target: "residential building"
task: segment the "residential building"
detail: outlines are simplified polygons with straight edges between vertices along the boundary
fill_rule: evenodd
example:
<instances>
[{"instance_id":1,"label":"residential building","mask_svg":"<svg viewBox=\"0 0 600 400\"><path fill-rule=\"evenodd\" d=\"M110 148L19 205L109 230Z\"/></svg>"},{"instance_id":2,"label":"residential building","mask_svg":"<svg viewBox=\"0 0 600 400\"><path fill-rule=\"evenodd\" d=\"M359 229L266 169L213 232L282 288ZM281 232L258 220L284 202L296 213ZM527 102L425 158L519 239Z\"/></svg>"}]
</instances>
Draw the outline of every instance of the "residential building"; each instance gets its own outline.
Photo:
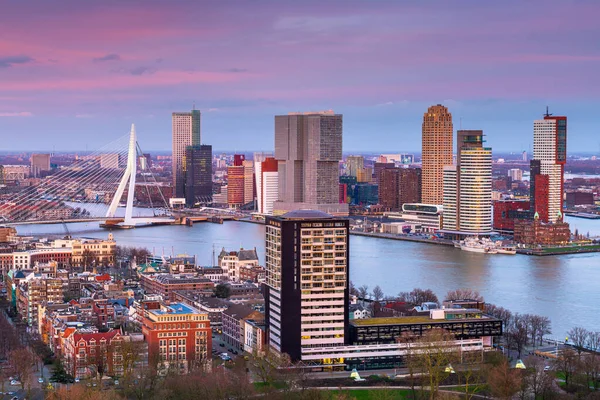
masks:
<instances>
[{"instance_id":1,"label":"residential building","mask_svg":"<svg viewBox=\"0 0 600 400\"><path fill-rule=\"evenodd\" d=\"M373 168L371 167L364 167L358 169L356 174L357 182L362 183L371 183L373 179Z\"/></svg>"},{"instance_id":2,"label":"residential building","mask_svg":"<svg viewBox=\"0 0 600 400\"><path fill-rule=\"evenodd\" d=\"M422 131L422 202L426 204L442 205L443 202L444 172L444 167L453 164L453 132L452 115L445 106L440 104L429 107L423 118Z\"/></svg>"},{"instance_id":3,"label":"residential building","mask_svg":"<svg viewBox=\"0 0 600 400\"><path fill-rule=\"evenodd\" d=\"M161 303L159 309L152 309L147 311L143 319L142 330L145 340L148 344L149 365L154 362L158 362L159 372L174 371L180 373L186 373L193 369L200 368L211 361L212 337L208 314L188 305L180 303L173 303L169 304Z\"/></svg>"},{"instance_id":4,"label":"residential building","mask_svg":"<svg viewBox=\"0 0 600 400\"><path fill-rule=\"evenodd\" d=\"M30 160L30 172L33 177L40 177L41 172L49 171L51 169L50 160L50 154L32 154Z\"/></svg>"},{"instance_id":5,"label":"residential building","mask_svg":"<svg viewBox=\"0 0 600 400\"><path fill-rule=\"evenodd\" d=\"M465 234L489 234L492 230L492 153L491 148L483 147L483 132L479 130L458 130L457 135L457 167L449 166L444 167L444 230L458 232Z\"/></svg>"},{"instance_id":6,"label":"residential building","mask_svg":"<svg viewBox=\"0 0 600 400\"><path fill-rule=\"evenodd\" d=\"M267 341L266 325L264 319L264 318L258 320L248 319L244 319L244 338L243 351L253 354L264 354L266 349Z\"/></svg>"},{"instance_id":7,"label":"residential building","mask_svg":"<svg viewBox=\"0 0 600 400\"><path fill-rule=\"evenodd\" d=\"M212 145L201 145L199 146L187 146L185 152L185 165L184 174L185 178L184 193L186 201L186 206L191 207L198 202L202 204L212 204Z\"/></svg>"},{"instance_id":8,"label":"residential building","mask_svg":"<svg viewBox=\"0 0 600 400\"><path fill-rule=\"evenodd\" d=\"M306 350L316 347L333 347L348 344L349 266L349 221L334 219L331 215L315 210L299 210L286 213L280 217L266 217L266 284L264 290L267 326L269 333L269 347L279 353L287 353L293 361L303 359Z\"/></svg>"},{"instance_id":9,"label":"residential building","mask_svg":"<svg viewBox=\"0 0 600 400\"><path fill-rule=\"evenodd\" d=\"M223 338L227 344L238 350L244 350L245 344L245 322L248 320L264 320L264 316L263 314L244 305L234 304L222 312L222 326Z\"/></svg>"},{"instance_id":10,"label":"residential building","mask_svg":"<svg viewBox=\"0 0 600 400\"><path fill-rule=\"evenodd\" d=\"M244 165L245 161L245 156L236 154L234 157L234 164L227 167L227 177L228 183L227 198L227 202L230 207L240 207L246 204L247 178L247 166Z\"/></svg>"},{"instance_id":11,"label":"residential building","mask_svg":"<svg viewBox=\"0 0 600 400\"><path fill-rule=\"evenodd\" d=\"M254 160L255 164L256 187L257 195L257 210L259 214L272 215L273 213L273 204L278 198L278 163L276 159L272 157L267 157L261 161Z\"/></svg>"},{"instance_id":12,"label":"residential building","mask_svg":"<svg viewBox=\"0 0 600 400\"><path fill-rule=\"evenodd\" d=\"M523 177L523 172L522 170L517 168L518 169L509 169L507 173L507 174L513 182L514 181L522 181Z\"/></svg>"},{"instance_id":13,"label":"residential building","mask_svg":"<svg viewBox=\"0 0 600 400\"><path fill-rule=\"evenodd\" d=\"M201 143L201 115L200 111L195 109L190 112L176 112L172 113L172 161L173 193L175 198L185 198L184 188L185 184L184 166L185 167L184 159L187 146L199 146Z\"/></svg>"},{"instance_id":14,"label":"residential building","mask_svg":"<svg viewBox=\"0 0 600 400\"><path fill-rule=\"evenodd\" d=\"M193 274L157 274L152 276L142 275L140 281L140 285L147 294L156 294L161 296L165 301L175 301L175 291L188 290L192 290L210 297L213 293L214 283L210 280L202 276L198 276Z\"/></svg>"},{"instance_id":15,"label":"residential building","mask_svg":"<svg viewBox=\"0 0 600 400\"><path fill-rule=\"evenodd\" d=\"M122 334L120 330L114 329L107 332L87 332L84 330L78 330L74 328L66 329L62 342L62 357L65 369L69 374L76 378L81 379L94 377L98 374L109 376L123 376L123 371Z\"/></svg>"},{"instance_id":16,"label":"residential building","mask_svg":"<svg viewBox=\"0 0 600 400\"><path fill-rule=\"evenodd\" d=\"M369 183L357 183L354 187L353 197L352 195L354 205L355 204L362 205L373 205L378 203L378 185Z\"/></svg>"},{"instance_id":17,"label":"residential building","mask_svg":"<svg viewBox=\"0 0 600 400\"><path fill-rule=\"evenodd\" d=\"M175 301L179 303L183 303L191 306L199 310L208 314L208 318L212 329L220 329L222 326L222 312L226 310L231 304L226 301L226 300L218 298L202 296L193 291L183 291L175 291Z\"/></svg>"},{"instance_id":18,"label":"residential building","mask_svg":"<svg viewBox=\"0 0 600 400\"><path fill-rule=\"evenodd\" d=\"M567 207L572 208L579 206L586 205L594 205L594 193L591 191L584 191L579 190L575 191L571 191L566 193L566 203Z\"/></svg>"},{"instance_id":19,"label":"residential building","mask_svg":"<svg viewBox=\"0 0 600 400\"><path fill-rule=\"evenodd\" d=\"M379 204L390 210L395 211L402 209L403 204L408 203L420 203L421 193L421 168L385 168L380 171L379 180Z\"/></svg>"},{"instance_id":20,"label":"residential building","mask_svg":"<svg viewBox=\"0 0 600 400\"><path fill-rule=\"evenodd\" d=\"M536 213L542 222L550 222L549 214L550 200L549 192L550 190L550 177L546 174L542 174L541 169L541 161L533 159L530 163L530 219L533 219Z\"/></svg>"},{"instance_id":21,"label":"residential building","mask_svg":"<svg viewBox=\"0 0 600 400\"><path fill-rule=\"evenodd\" d=\"M104 265L113 264L115 260L116 244L112 234L109 234L107 240L101 239L75 239L70 242L72 250L72 256L71 261L73 265L81 265L88 266L94 263L97 265Z\"/></svg>"},{"instance_id":22,"label":"residential building","mask_svg":"<svg viewBox=\"0 0 600 400\"><path fill-rule=\"evenodd\" d=\"M542 222L554 222L560 214L562 217L564 191L563 187L564 177L564 167L567 157L567 117L563 116L554 116L547 111L543 119L534 121L534 143L533 160L540 161L540 174L548 176L548 219L544 219L544 216L540 215ZM535 208L530 211L537 212Z\"/></svg>"},{"instance_id":23,"label":"residential building","mask_svg":"<svg viewBox=\"0 0 600 400\"><path fill-rule=\"evenodd\" d=\"M223 269L223 273L226 278L227 279L235 282L240 280L240 267L250 267L259 266L258 255L256 249L244 249L242 248L238 251L232 251L228 252L223 248L218 257L219 266Z\"/></svg>"},{"instance_id":24,"label":"residential building","mask_svg":"<svg viewBox=\"0 0 600 400\"><path fill-rule=\"evenodd\" d=\"M68 284L66 277L68 272L64 271L65 277L62 278L37 275L31 275L20 281L16 289L17 301L17 309L24 321L32 328L37 328L38 312L39 306L43 304L62 303Z\"/></svg>"},{"instance_id":25,"label":"residential building","mask_svg":"<svg viewBox=\"0 0 600 400\"><path fill-rule=\"evenodd\" d=\"M278 161L279 187L278 201L274 205L274 214L280 215L288 211L302 209L316 209L339 215L348 215L348 204L339 204L339 163L342 158L342 116L331 111L321 112L292 113L275 117L275 157Z\"/></svg>"}]
</instances>

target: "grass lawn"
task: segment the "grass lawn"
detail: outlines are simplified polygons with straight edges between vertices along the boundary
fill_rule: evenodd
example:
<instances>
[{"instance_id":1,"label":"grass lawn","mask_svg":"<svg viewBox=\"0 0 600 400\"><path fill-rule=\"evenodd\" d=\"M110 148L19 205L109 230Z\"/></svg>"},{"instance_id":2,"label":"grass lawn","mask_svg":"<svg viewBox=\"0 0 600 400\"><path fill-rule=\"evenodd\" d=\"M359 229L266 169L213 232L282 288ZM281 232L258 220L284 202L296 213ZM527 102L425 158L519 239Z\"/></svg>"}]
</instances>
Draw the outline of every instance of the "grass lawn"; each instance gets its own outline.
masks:
<instances>
[{"instance_id":1,"label":"grass lawn","mask_svg":"<svg viewBox=\"0 0 600 400\"><path fill-rule=\"evenodd\" d=\"M366 389L364 390L341 390L343 391L335 390L329 391L330 395L330 398L334 398L336 394L343 393L348 394L352 399L361 400L369 400L377 398L377 392L380 392L381 390ZM410 390L404 389L393 389L382 389L388 391L388 394L393 395L393 399L406 399L410 398Z\"/></svg>"}]
</instances>

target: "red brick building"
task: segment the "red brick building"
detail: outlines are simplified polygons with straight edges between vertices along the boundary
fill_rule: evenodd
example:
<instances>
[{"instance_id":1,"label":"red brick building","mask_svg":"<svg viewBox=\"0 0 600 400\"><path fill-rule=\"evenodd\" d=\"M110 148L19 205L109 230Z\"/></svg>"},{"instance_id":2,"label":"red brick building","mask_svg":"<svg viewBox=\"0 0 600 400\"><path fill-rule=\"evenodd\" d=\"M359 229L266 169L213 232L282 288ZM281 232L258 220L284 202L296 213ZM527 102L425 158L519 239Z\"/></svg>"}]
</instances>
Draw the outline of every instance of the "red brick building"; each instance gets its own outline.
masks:
<instances>
[{"instance_id":1,"label":"red brick building","mask_svg":"<svg viewBox=\"0 0 600 400\"><path fill-rule=\"evenodd\" d=\"M568 243L570 239L570 229L569 224L561 221L553 223L545 223L536 215L535 220L516 220L514 227L514 238L515 242L522 244L535 246L540 245L559 245Z\"/></svg>"},{"instance_id":2,"label":"red brick building","mask_svg":"<svg viewBox=\"0 0 600 400\"><path fill-rule=\"evenodd\" d=\"M550 222L549 219L549 176L547 175L539 174L535 176L535 186L534 190L535 204L535 209L530 211L539 214L539 219L543 222Z\"/></svg>"},{"instance_id":3,"label":"red brick building","mask_svg":"<svg viewBox=\"0 0 600 400\"><path fill-rule=\"evenodd\" d=\"M421 169L417 168L405 169L407 168L384 168L379 173L379 189L378 193L380 205L391 210L401 210L404 203L420 203L421 199Z\"/></svg>"},{"instance_id":4,"label":"red brick building","mask_svg":"<svg viewBox=\"0 0 600 400\"><path fill-rule=\"evenodd\" d=\"M162 303L159 309L151 309L145 310L142 325L142 332L148 345L148 365L152 367L156 366L161 373L169 371L180 373L187 373L191 369L202 367L205 362L210 362L211 358L212 339L210 323L208 313L202 312L191 306L180 303L172 303L168 305Z\"/></svg>"},{"instance_id":5,"label":"red brick building","mask_svg":"<svg viewBox=\"0 0 600 400\"><path fill-rule=\"evenodd\" d=\"M515 219L529 219L529 212L530 202L527 200L507 200L505 201L493 201L493 229L502 232L510 232L514 231Z\"/></svg>"},{"instance_id":6,"label":"red brick building","mask_svg":"<svg viewBox=\"0 0 600 400\"><path fill-rule=\"evenodd\" d=\"M162 296L164 300L175 301L175 298L173 292L177 290L210 291L212 291L214 287L214 283L208 279L196 275L188 274L179 274L175 275L169 274L160 274L152 276L142 275L141 280L141 286L147 294L157 294Z\"/></svg>"},{"instance_id":7,"label":"red brick building","mask_svg":"<svg viewBox=\"0 0 600 400\"><path fill-rule=\"evenodd\" d=\"M108 376L121 376L123 373L123 358L121 345L123 341L121 331L116 329L107 332L85 333L72 329L70 329L64 338L62 344L62 353L65 364L65 368L68 373L77 378L86 378L93 377L97 374Z\"/></svg>"}]
</instances>

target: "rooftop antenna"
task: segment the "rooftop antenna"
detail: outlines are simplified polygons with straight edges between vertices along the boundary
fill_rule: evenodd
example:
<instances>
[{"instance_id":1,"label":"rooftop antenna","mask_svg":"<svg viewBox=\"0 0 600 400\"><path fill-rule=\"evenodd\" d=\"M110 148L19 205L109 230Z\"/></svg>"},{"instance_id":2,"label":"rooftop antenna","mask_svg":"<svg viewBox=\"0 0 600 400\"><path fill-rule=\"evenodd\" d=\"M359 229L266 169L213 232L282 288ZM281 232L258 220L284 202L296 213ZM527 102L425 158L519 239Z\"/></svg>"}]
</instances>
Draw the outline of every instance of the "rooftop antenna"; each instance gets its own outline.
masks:
<instances>
[{"instance_id":1,"label":"rooftop antenna","mask_svg":"<svg viewBox=\"0 0 600 400\"><path fill-rule=\"evenodd\" d=\"M460 130L462 130L462 117L460 117L459 122Z\"/></svg>"},{"instance_id":2,"label":"rooftop antenna","mask_svg":"<svg viewBox=\"0 0 600 400\"><path fill-rule=\"evenodd\" d=\"M549 113L549 108L550 107L546 106L546 112L544 116L547 117L554 115Z\"/></svg>"},{"instance_id":3,"label":"rooftop antenna","mask_svg":"<svg viewBox=\"0 0 600 400\"><path fill-rule=\"evenodd\" d=\"M193 103L193 110L195 110L195 100Z\"/></svg>"}]
</instances>

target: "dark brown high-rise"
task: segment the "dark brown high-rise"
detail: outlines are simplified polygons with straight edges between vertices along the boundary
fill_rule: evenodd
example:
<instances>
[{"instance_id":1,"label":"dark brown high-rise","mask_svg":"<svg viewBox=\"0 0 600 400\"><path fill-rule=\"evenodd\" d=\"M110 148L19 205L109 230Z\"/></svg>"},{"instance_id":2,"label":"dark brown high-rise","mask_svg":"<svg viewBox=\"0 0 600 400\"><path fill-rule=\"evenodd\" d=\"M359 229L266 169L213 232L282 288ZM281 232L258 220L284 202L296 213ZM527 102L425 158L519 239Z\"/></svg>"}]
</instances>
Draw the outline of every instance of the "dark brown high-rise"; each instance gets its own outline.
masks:
<instances>
[{"instance_id":1,"label":"dark brown high-rise","mask_svg":"<svg viewBox=\"0 0 600 400\"><path fill-rule=\"evenodd\" d=\"M379 204L392 210L401 210L404 203L421 203L421 169L391 168L380 170L379 191Z\"/></svg>"},{"instance_id":2,"label":"dark brown high-rise","mask_svg":"<svg viewBox=\"0 0 600 400\"><path fill-rule=\"evenodd\" d=\"M453 132L452 115L445 106L440 104L429 107L423 118L422 131L422 203L441 205L443 202L443 168L447 165L452 165L453 159Z\"/></svg>"}]
</instances>

